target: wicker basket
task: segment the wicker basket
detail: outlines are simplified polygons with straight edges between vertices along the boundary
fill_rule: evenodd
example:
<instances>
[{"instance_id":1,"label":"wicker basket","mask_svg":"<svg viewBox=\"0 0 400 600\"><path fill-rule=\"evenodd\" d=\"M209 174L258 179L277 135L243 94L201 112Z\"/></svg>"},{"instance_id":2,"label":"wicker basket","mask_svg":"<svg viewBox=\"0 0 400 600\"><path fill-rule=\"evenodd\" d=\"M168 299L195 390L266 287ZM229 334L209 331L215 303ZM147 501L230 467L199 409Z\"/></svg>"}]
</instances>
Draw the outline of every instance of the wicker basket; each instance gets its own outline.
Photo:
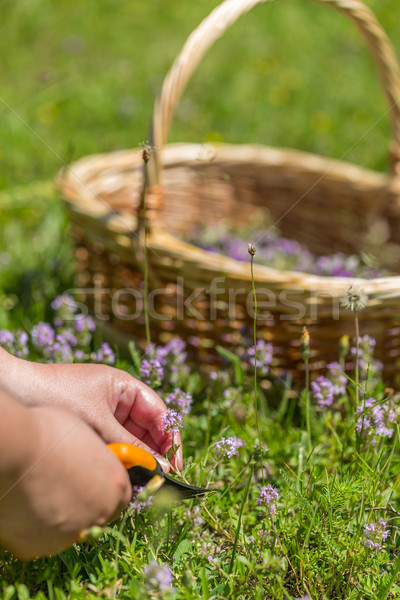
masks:
<instances>
[{"instance_id":1,"label":"wicker basket","mask_svg":"<svg viewBox=\"0 0 400 600\"><path fill-rule=\"evenodd\" d=\"M379 174L350 164L296 151L252 145L215 145L177 144L165 146L174 110L186 84L207 50L238 18L264 0L226 0L211 13L190 36L167 76L154 109L152 142L157 149L149 161L145 216L143 209L143 162L140 149L84 157L59 175L58 184L70 212L76 244L77 286L105 331L118 343L133 338L145 345L145 326L143 310L144 216L146 221L149 272L151 332L153 341L164 342L173 334L183 337L201 365L216 362L216 345L234 349L251 334L253 322L250 265L196 248L179 239L196 224L224 220L242 225L256 210L267 209L285 236L307 244L311 251L321 254L339 251L351 253L358 252L377 223L385 223L387 244L398 250L400 245L400 87L397 62L389 41L369 9L356 0L318 0L346 14L359 28L375 60L388 101L392 122L391 175ZM273 343L275 372L290 369L295 376L303 370L298 346L304 324L310 331L312 349L311 368L318 370L337 357L337 342L344 333L354 335L354 316L339 306L340 295L353 283L363 288L369 296L368 306L360 315L360 332L376 337L376 357L383 359L386 377L392 381L400 370L400 276L368 280L316 276L298 272L279 271L258 265L256 255L254 271L259 303L258 336Z\"/></svg>"}]
</instances>

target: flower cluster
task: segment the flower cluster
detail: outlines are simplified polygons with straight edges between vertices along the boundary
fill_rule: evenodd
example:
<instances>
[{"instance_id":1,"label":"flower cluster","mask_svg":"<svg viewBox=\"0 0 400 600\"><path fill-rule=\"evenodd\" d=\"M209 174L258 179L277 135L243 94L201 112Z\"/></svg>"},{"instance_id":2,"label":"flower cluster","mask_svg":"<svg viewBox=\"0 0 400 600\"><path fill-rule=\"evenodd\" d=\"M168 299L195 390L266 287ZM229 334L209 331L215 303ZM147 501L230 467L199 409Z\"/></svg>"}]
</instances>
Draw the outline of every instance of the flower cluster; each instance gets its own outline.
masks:
<instances>
[{"instance_id":1,"label":"flower cluster","mask_svg":"<svg viewBox=\"0 0 400 600\"><path fill-rule=\"evenodd\" d=\"M165 404L169 407L179 411L182 415L186 415L190 413L191 406L193 401L192 397L189 393L185 392L178 388L177 387L174 391L164 398Z\"/></svg>"},{"instance_id":2,"label":"flower cluster","mask_svg":"<svg viewBox=\"0 0 400 600\"><path fill-rule=\"evenodd\" d=\"M239 448L246 444L239 438L232 436L233 437L226 438L222 437L219 441L215 443L215 450L218 457L225 458L232 458L237 452Z\"/></svg>"},{"instance_id":3,"label":"flower cluster","mask_svg":"<svg viewBox=\"0 0 400 600\"><path fill-rule=\"evenodd\" d=\"M171 571L167 565L159 565L156 561L152 561L144 570L144 580L145 586L148 592L161 593L166 590L170 587L173 581L173 575Z\"/></svg>"},{"instance_id":4,"label":"flower cluster","mask_svg":"<svg viewBox=\"0 0 400 600\"><path fill-rule=\"evenodd\" d=\"M364 539L362 543L365 547L372 548L378 550L382 547L382 543L386 540L390 533L390 530L386 529L387 522L383 518L377 523L372 522L366 525L364 529Z\"/></svg>"},{"instance_id":5,"label":"flower cluster","mask_svg":"<svg viewBox=\"0 0 400 600\"><path fill-rule=\"evenodd\" d=\"M277 229L269 227L265 230L257 230L251 228L241 231L220 227L199 228L189 239L191 243L213 253L220 253L242 262L248 260L248 253L254 256L255 252L255 244L246 244L244 240L253 239L257 240L257 263L280 270L289 270L305 272L323 276L350 277L377 277L383 274L383 271L370 268L361 257L354 255L346 255L340 252L320 257L314 254L304 245L295 240L282 237Z\"/></svg>"},{"instance_id":6,"label":"flower cluster","mask_svg":"<svg viewBox=\"0 0 400 600\"><path fill-rule=\"evenodd\" d=\"M164 381L168 381L172 383L176 383L180 377L187 373L188 369L186 363L186 345L184 341L178 338L174 338L164 346L158 346L154 344L150 344L146 349L144 358L141 364L140 375L143 381L147 384L153 387L160 387Z\"/></svg>"},{"instance_id":7,"label":"flower cluster","mask_svg":"<svg viewBox=\"0 0 400 600\"><path fill-rule=\"evenodd\" d=\"M380 377L383 367L382 363L378 360L374 358L375 347L376 345L376 340L367 335L358 338L358 343L359 347L358 352L358 361L360 372L360 380L365 383L368 377L371 388L375 387L378 378ZM351 355L355 358L357 352L356 347L352 347L350 351Z\"/></svg>"},{"instance_id":8,"label":"flower cluster","mask_svg":"<svg viewBox=\"0 0 400 600\"><path fill-rule=\"evenodd\" d=\"M273 357L273 347L271 343L268 343L263 340L257 340L257 346L253 346L249 348L248 353L248 359L251 366L254 367L257 358L257 369L259 375L263 376L267 376L269 372L269 367L272 361ZM256 358L256 347L257 349L257 356Z\"/></svg>"},{"instance_id":9,"label":"flower cluster","mask_svg":"<svg viewBox=\"0 0 400 600\"><path fill-rule=\"evenodd\" d=\"M358 419L356 423L356 430L364 439L369 441L374 448L382 438L392 438L394 430L389 426L396 422L396 412L389 403L382 404L378 404L374 398L369 398L362 401L356 412Z\"/></svg>"},{"instance_id":10,"label":"flower cluster","mask_svg":"<svg viewBox=\"0 0 400 600\"><path fill-rule=\"evenodd\" d=\"M332 405L334 397L334 386L330 380L324 376L319 376L316 380L311 383L311 389L314 396L320 408L325 408Z\"/></svg>"},{"instance_id":11,"label":"flower cluster","mask_svg":"<svg viewBox=\"0 0 400 600\"><path fill-rule=\"evenodd\" d=\"M6 349L10 353L18 357L23 358L28 357L29 351L27 344L28 340L28 334L25 332L17 329L14 333L10 331L6 330L0 330L0 345Z\"/></svg>"},{"instance_id":12,"label":"flower cluster","mask_svg":"<svg viewBox=\"0 0 400 600\"><path fill-rule=\"evenodd\" d=\"M142 498L145 487L143 486L132 486L132 499L130 503L128 508L131 513L142 513L147 511L152 504L152 497L150 494L146 499Z\"/></svg>"},{"instance_id":13,"label":"flower cluster","mask_svg":"<svg viewBox=\"0 0 400 600\"><path fill-rule=\"evenodd\" d=\"M311 383L311 388L313 395L319 406L322 409L332 406L336 398L345 394L346 390L347 379L340 364L337 362L332 362L327 365L327 377L321 375L316 378L316 380Z\"/></svg>"},{"instance_id":14,"label":"flower cluster","mask_svg":"<svg viewBox=\"0 0 400 600\"><path fill-rule=\"evenodd\" d=\"M275 488L269 484L267 486L263 486L260 491L259 497L257 499L257 506L264 506L267 510L270 516L277 514L276 503L279 497L279 494L276 488Z\"/></svg>"},{"instance_id":15,"label":"flower cluster","mask_svg":"<svg viewBox=\"0 0 400 600\"><path fill-rule=\"evenodd\" d=\"M162 426L163 430L170 433L174 435L178 434L182 427L182 417L176 410L172 409L167 409L167 410L162 417Z\"/></svg>"},{"instance_id":16,"label":"flower cluster","mask_svg":"<svg viewBox=\"0 0 400 600\"><path fill-rule=\"evenodd\" d=\"M342 369L341 365L337 362L332 362L327 365L328 374L328 378L331 382L334 395L343 395L346 391L346 387L348 380Z\"/></svg>"},{"instance_id":17,"label":"flower cluster","mask_svg":"<svg viewBox=\"0 0 400 600\"><path fill-rule=\"evenodd\" d=\"M12 332L5 330L0 330L0 345L16 356L26 358L32 350L35 358L50 363L62 363L79 362L85 360L101 363L115 364L115 356L109 345L104 342L96 352L91 352L92 335L95 330L95 324L92 318L81 314L77 314L78 306L73 297L67 294L56 297L51 306L55 312L52 324L40 322L33 326L29 334L19 330Z\"/></svg>"}]
</instances>

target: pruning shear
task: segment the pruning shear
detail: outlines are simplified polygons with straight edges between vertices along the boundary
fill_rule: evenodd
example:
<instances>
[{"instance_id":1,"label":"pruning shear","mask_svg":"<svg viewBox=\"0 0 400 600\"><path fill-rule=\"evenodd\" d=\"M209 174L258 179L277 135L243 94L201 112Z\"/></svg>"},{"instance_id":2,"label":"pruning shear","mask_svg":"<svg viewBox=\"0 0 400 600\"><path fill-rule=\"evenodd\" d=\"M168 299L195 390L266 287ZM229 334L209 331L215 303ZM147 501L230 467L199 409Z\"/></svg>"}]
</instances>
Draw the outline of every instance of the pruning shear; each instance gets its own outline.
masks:
<instances>
[{"instance_id":1,"label":"pruning shear","mask_svg":"<svg viewBox=\"0 0 400 600\"><path fill-rule=\"evenodd\" d=\"M127 443L109 443L108 447L122 463L127 470L131 482L133 486L144 486L157 476L163 480L162 487L164 489L170 490L176 495L178 499L188 499L200 496L212 490L208 488L199 488L178 480L163 472L161 465L152 454L141 448Z\"/></svg>"}]
</instances>

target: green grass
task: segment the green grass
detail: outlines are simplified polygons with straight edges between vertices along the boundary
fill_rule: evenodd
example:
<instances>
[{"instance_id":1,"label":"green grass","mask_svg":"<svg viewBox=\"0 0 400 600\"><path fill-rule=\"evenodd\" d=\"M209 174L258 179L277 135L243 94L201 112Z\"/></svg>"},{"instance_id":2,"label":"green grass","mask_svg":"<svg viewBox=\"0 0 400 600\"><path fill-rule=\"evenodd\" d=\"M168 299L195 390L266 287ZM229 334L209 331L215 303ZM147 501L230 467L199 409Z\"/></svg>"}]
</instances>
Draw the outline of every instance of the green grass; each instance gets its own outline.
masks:
<instances>
[{"instance_id":1,"label":"green grass","mask_svg":"<svg viewBox=\"0 0 400 600\"><path fill-rule=\"evenodd\" d=\"M214 1L188 2L167 0L133 1L87 0L83 5L77 1L3 0L0 49L2 59L0 175L0 187L8 187L40 179L52 178L63 164L86 154L136 146L147 139L154 98L169 67L189 34L218 2ZM239 21L211 50L189 84L177 112L170 139L184 141L222 140L235 143L258 142L279 146L299 148L338 157L352 148L346 159L375 169L385 169L389 135L388 118L379 120L387 109L373 64L355 26L331 8L311 2L288 0L258 7ZM368 0L395 45L400 49L398 30L399 9L396 0Z\"/></svg>"},{"instance_id":2,"label":"green grass","mask_svg":"<svg viewBox=\"0 0 400 600\"><path fill-rule=\"evenodd\" d=\"M0 593L4 599L148 598L141 573L152 559L172 567L176 599L209 598L290 599L307 594L314 600L400 597L398 526L399 493L399 431L376 452L357 438L350 409L353 391L343 398L338 412L310 412L313 453L309 455L303 389L279 384L257 386L261 436L268 448L265 457L267 480L279 489L278 516L259 518L256 500L261 483L252 379L236 359L230 376L241 396L230 408L223 405L223 383L206 385L194 371L181 385L192 391L197 402L184 427L185 473L189 480L203 485L209 481L224 493L210 496L200 508L202 524L194 528L195 502L172 508L172 521L166 514L140 514L107 529L100 539L72 547L56 557L23 564L1 550ZM75 1L3 0L0 45L2 61L0 176L0 307L0 327L30 329L34 323L49 318L49 301L72 286L73 254L64 210L50 183L62 165L87 154L135 146L147 139L153 101L165 73L190 32L217 2L98 0ZM299 0L287 0L260 7L242 19L211 51L192 80L175 117L170 141L216 140L237 143L256 142L303 149L348 160L377 170L386 170L390 137L388 118L380 119L387 109L373 65L354 26L329 8ZM396 0L368 0L400 53L400 9ZM365 523L388 517L391 534L381 552L374 553L361 545ZM238 456L216 466L211 446L223 435L237 435L247 443ZM374 393L379 402L383 397L383 383L379 383ZM254 468L247 497L250 469Z\"/></svg>"},{"instance_id":3,"label":"green grass","mask_svg":"<svg viewBox=\"0 0 400 600\"><path fill-rule=\"evenodd\" d=\"M338 397L332 409L321 411L313 401L311 419L313 446L310 454L305 426L305 404L301 397L301 386L290 390L272 376L273 386L261 385L257 387L262 418L259 423L261 438L268 448L264 452L265 482L278 488L277 514L271 517L265 507L256 504L263 483L253 395L253 376L247 371L226 363L226 374L211 383L194 371L180 374L177 386L192 391L195 401L191 414L184 419L183 440L186 458L183 472L189 481L202 485L209 484L220 492L206 496L205 501L189 501L167 508L163 506L144 512L128 513L124 520L106 528L100 536L66 550L55 557L24 564L0 549L1 564L0 589L8 600L106 598L140 599L161 597L178 599L217 598L277 600L309 595L313 599L382 599L400 597L398 552L399 498L399 432L396 426L391 440L382 438L375 451L368 439L363 440L356 430L351 406L354 401L354 389L349 385L346 393ZM173 591L166 590L163 594L150 593L143 580L144 568L153 561L169 566L173 574ZM363 546L365 525L387 519L390 536L378 551ZM234 434L245 442L237 455L223 461L215 452L215 441ZM378 381L371 393L378 403L387 402L383 384ZM156 388L163 398L175 387L168 380ZM135 374L137 367L119 361L118 366ZM230 389L233 399L230 404L222 392ZM390 402L400 411L398 394Z\"/></svg>"}]
</instances>

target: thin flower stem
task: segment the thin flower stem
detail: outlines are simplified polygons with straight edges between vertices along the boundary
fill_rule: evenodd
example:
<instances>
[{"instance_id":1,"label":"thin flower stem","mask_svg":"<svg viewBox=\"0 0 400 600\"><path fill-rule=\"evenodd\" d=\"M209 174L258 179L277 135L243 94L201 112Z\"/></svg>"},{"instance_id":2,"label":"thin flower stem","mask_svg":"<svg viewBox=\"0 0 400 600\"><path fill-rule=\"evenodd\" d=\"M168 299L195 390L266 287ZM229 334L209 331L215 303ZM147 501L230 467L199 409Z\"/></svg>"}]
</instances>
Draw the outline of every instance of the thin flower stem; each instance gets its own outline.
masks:
<instances>
[{"instance_id":1,"label":"thin flower stem","mask_svg":"<svg viewBox=\"0 0 400 600\"><path fill-rule=\"evenodd\" d=\"M144 240L144 301L145 323L145 327L147 344L150 345L151 343L150 326L148 304L148 259L147 236L146 213L146 193L148 176L147 167L147 163L145 159L144 164L144 171L143 194L143 216L144 234L143 232Z\"/></svg>"},{"instance_id":2,"label":"thin flower stem","mask_svg":"<svg viewBox=\"0 0 400 600\"><path fill-rule=\"evenodd\" d=\"M234 543L234 541L230 534L223 528L219 522L210 512L206 506L204 502L201 503L202 508L206 513L208 516L212 521L216 527L216 528L220 530L227 539L229 542Z\"/></svg>"},{"instance_id":3,"label":"thin flower stem","mask_svg":"<svg viewBox=\"0 0 400 600\"><path fill-rule=\"evenodd\" d=\"M232 572L236 554L241 525L243 511L246 503L253 474L253 464L250 464L249 475L245 491L241 505L239 514L238 519L238 523L232 552L231 561L229 566L228 573L231 574Z\"/></svg>"},{"instance_id":4,"label":"thin flower stem","mask_svg":"<svg viewBox=\"0 0 400 600\"><path fill-rule=\"evenodd\" d=\"M306 390L305 388L306 394L306 425L307 433L308 447L308 451L311 452L312 448L311 434L310 411L310 388L309 390L310 382L310 375L309 360L305 358L305 374L306 382L305 380Z\"/></svg>"},{"instance_id":5,"label":"thin flower stem","mask_svg":"<svg viewBox=\"0 0 400 600\"><path fill-rule=\"evenodd\" d=\"M355 313L355 327L356 343L356 347L355 370L356 392L356 407L358 406L359 402L359 384L360 386L359 377L359 327L358 314L356 310Z\"/></svg>"},{"instance_id":6,"label":"thin flower stem","mask_svg":"<svg viewBox=\"0 0 400 600\"><path fill-rule=\"evenodd\" d=\"M257 433L259 440L260 451L261 465L261 470L263 486L265 484L264 475L264 460L263 453L262 442L259 423L258 408L257 378L257 331L256 327L257 313L257 300L255 284L254 278L253 267L254 256L255 255L251 254L251 274L252 286L254 301L254 308L253 331L253 338L255 351L254 352L254 397L255 413Z\"/></svg>"}]
</instances>

